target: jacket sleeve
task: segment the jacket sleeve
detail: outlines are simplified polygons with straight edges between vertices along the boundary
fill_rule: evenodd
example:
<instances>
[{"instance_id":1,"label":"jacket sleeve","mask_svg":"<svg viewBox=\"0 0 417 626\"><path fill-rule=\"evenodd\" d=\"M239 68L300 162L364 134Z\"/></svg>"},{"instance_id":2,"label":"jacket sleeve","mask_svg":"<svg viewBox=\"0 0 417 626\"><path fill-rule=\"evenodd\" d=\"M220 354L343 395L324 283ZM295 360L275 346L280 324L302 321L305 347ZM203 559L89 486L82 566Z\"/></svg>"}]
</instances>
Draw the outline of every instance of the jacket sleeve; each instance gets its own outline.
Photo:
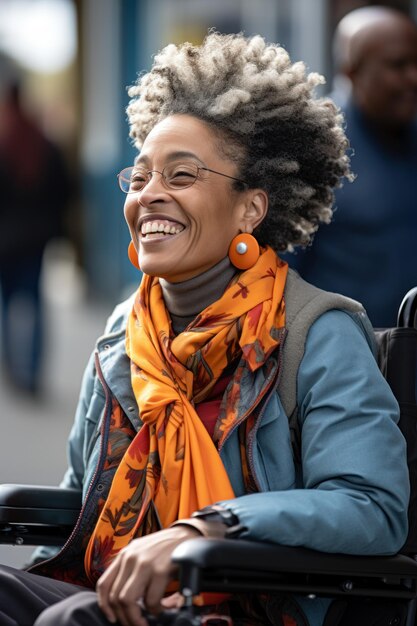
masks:
<instances>
[{"instance_id":1,"label":"jacket sleeve","mask_svg":"<svg viewBox=\"0 0 417 626\"><path fill-rule=\"evenodd\" d=\"M304 546L322 551L358 554L388 554L398 552L406 539L409 484L405 441L397 425L399 414L398 405L388 385L379 370L361 329L348 314L341 311L331 311L322 315L312 326L308 335L304 356L299 368L297 394L302 430L302 478L303 488L247 495L221 503L238 515L240 523L246 528L241 537L293 546Z\"/></svg>"},{"instance_id":2,"label":"jacket sleeve","mask_svg":"<svg viewBox=\"0 0 417 626\"><path fill-rule=\"evenodd\" d=\"M86 490L85 479L86 461L91 440L104 405L104 396L98 396L95 388L96 376L95 357L97 350L94 348L83 375L79 397L73 424L67 444L68 467L60 486ZM125 327L125 321L133 302L134 294L125 301L117 305L107 320L102 337L98 341L114 332L118 332Z\"/></svg>"},{"instance_id":3,"label":"jacket sleeve","mask_svg":"<svg viewBox=\"0 0 417 626\"><path fill-rule=\"evenodd\" d=\"M82 489L85 470L84 463L84 452L86 434L85 419L93 393L95 376L94 351L91 355L84 373L82 381L78 403L72 428L69 437L67 446L68 466L60 486Z\"/></svg>"}]
</instances>

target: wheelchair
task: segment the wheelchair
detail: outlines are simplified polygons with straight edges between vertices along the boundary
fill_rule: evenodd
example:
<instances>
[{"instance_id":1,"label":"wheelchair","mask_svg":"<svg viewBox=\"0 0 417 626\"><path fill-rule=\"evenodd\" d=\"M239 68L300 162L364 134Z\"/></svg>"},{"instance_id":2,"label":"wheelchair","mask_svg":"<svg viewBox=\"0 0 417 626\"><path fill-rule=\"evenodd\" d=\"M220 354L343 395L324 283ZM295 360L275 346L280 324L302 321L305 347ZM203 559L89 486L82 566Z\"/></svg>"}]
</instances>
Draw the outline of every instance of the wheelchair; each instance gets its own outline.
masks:
<instances>
[{"instance_id":1,"label":"wheelchair","mask_svg":"<svg viewBox=\"0 0 417 626\"><path fill-rule=\"evenodd\" d=\"M325 626L417 626L417 405L416 400L417 366L417 286L404 297L399 310L397 327L387 329L376 329L375 334L379 349L379 365L399 402L401 413L399 425L406 439L411 488L409 511L409 535L400 553L393 556L357 556L325 553L303 548L267 544L238 539L226 539L220 540L197 538L187 541L176 548L172 557L179 568L179 588L184 600L183 608L173 611L166 611L157 617L147 616L150 625L196 626L214 624L232 624L230 617L203 615L193 603L193 598L203 592L220 592L230 594L268 593L289 594L310 598L321 597L334 597L334 622L331 608L325 622ZM9 484L0 486L0 544L60 546L67 540L77 520L81 506L81 493L72 489ZM365 617L358 618L363 608ZM374 610L376 616L367 617Z\"/></svg>"}]
</instances>

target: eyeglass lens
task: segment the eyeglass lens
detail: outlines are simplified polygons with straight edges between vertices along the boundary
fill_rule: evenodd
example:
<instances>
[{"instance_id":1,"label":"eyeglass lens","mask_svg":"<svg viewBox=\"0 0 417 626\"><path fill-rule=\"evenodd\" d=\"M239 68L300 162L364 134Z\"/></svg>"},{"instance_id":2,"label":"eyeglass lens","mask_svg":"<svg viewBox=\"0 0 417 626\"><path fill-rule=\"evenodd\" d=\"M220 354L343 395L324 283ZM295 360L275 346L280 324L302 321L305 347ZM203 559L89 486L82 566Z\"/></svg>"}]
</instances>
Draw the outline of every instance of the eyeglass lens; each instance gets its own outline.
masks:
<instances>
[{"instance_id":1,"label":"eyeglass lens","mask_svg":"<svg viewBox=\"0 0 417 626\"><path fill-rule=\"evenodd\" d=\"M140 167L133 167L125 168L118 176L120 188L126 193L137 192L142 190L148 183L154 174L159 173L162 177L164 183L167 187L175 189L185 188L191 186L197 179L199 172L198 166L193 164L173 163L164 167L161 173L156 170L150 171Z\"/></svg>"}]
</instances>

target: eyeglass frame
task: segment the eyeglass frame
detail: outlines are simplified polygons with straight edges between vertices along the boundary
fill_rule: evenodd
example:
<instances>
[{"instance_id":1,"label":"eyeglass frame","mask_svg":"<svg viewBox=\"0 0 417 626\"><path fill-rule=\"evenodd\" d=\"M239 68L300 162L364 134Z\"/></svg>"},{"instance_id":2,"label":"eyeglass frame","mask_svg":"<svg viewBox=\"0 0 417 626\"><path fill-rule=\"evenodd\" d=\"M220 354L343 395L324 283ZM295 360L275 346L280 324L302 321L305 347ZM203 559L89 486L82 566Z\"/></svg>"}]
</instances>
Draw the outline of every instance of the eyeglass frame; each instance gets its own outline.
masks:
<instances>
[{"instance_id":1,"label":"eyeglass frame","mask_svg":"<svg viewBox=\"0 0 417 626\"><path fill-rule=\"evenodd\" d=\"M167 166L164 167L162 171L156 170L144 170L147 176L147 180L141 189L132 191L126 191L122 188L120 180L122 174L128 170L134 170L136 166L131 166L124 168L116 175L121 191L126 194L142 192L152 179L151 174L158 173L161 175L163 185L170 190L180 190L189 188L194 185L199 177L200 170L211 172L233 180L249 187L249 184L241 179L231 176L204 166L200 166L195 163L191 164L197 168L197 173L195 179L188 185L177 187L169 185L164 175L164 171ZM123 179L127 181L129 179L125 178Z\"/></svg>"}]
</instances>

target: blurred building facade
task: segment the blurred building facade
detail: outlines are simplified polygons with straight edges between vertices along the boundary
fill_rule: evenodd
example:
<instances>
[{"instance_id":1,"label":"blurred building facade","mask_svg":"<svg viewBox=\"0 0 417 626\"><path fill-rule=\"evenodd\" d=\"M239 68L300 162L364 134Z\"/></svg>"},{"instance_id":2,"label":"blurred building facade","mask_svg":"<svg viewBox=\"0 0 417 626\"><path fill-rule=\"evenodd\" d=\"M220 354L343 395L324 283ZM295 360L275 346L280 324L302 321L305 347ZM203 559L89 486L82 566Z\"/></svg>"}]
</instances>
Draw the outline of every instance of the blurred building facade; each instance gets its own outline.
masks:
<instances>
[{"instance_id":1,"label":"blurred building facade","mask_svg":"<svg viewBox=\"0 0 417 626\"><path fill-rule=\"evenodd\" d=\"M326 92L332 87L331 42L335 25L351 9L372 4L383 4L401 9L417 18L417 0L381 0L377 2L354 0L229 0L102 0L50 0L50 2L70 2L74 12L76 29L76 53L69 67L59 75L60 110L45 106L43 114L45 123L64 142L79 185L79 199L69 217L69 233L73 238L79 260L85 270L90 294L114 302L138 277L127 258L128 233L123 216L123 198L116 183L116 173L133 162L135 154L129 140L125 111L128 101L126 87L134 82L139 72L149 69L153 55L167 43L187 41L199 43L210 27L225 33L243 31L246 35L260 34L270 41L278 42L288 50L293 60L304 60L310 70L323 73L327 79ZM21 2L33 6L46 0L3 0L3 5ZM39 74L35 74L37 85L41 84Z\"/></svg>"}]
</instances>

